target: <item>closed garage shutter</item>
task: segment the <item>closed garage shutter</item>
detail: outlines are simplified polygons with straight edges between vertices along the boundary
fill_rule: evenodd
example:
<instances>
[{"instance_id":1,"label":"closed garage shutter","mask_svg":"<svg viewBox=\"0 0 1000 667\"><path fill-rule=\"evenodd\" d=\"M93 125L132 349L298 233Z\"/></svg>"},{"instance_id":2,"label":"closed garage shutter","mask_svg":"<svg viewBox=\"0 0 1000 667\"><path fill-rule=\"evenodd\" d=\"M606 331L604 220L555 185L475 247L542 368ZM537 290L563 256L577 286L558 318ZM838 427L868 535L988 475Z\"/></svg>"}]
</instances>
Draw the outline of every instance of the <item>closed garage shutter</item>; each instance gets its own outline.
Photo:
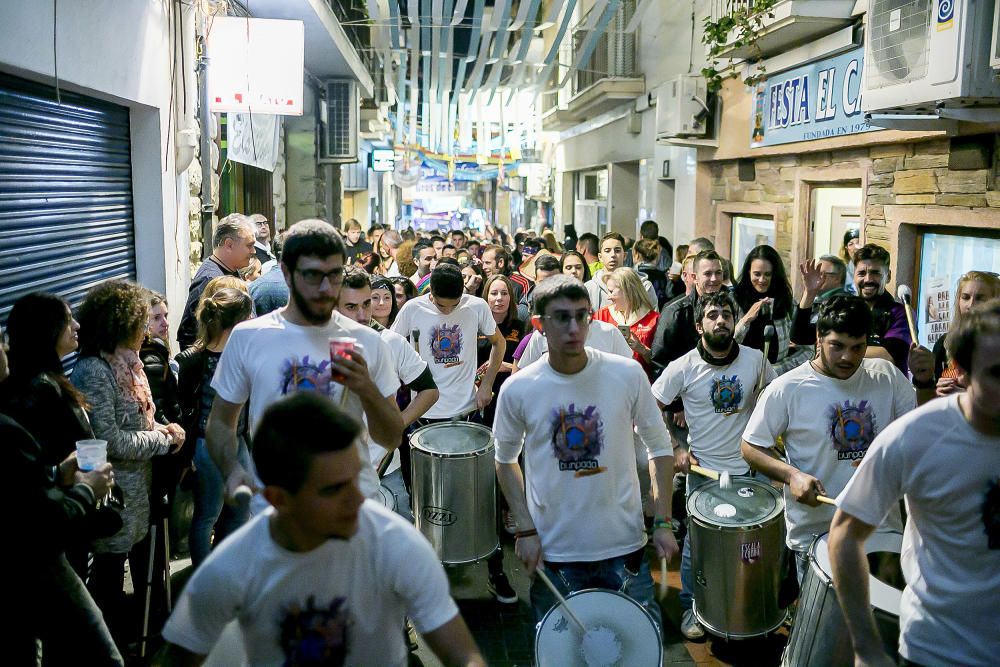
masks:
<instances>
[{"instance_id":1,"label":"closed garage shutter","mask_svg":"<svg viewBox=\"0 0 1000 667\"><path fill-rule=\"evenodd\" d=\"M34 291L54 292L67 299L75 309L83 299L88 289L105 280L113 278L136 278L129 128L129 113L126 108L62 91L60 105L51 87L0 74L0 322L5 322L13 303L20 297Z\"/></svg>"}]
</instances>

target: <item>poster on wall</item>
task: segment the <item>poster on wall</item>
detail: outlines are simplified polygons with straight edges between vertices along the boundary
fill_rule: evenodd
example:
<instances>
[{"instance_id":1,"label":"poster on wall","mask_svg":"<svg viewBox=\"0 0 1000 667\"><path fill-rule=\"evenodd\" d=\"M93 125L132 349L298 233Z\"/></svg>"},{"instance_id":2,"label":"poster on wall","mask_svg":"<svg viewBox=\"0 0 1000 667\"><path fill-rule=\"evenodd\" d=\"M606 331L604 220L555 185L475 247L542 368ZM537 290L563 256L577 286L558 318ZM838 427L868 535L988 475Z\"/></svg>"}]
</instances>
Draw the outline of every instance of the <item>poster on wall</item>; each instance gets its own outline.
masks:
<instances>
[{"instance_id":1,"label":"poster on wall","mask_svg":"<svg viewBox=\"0 0 1000 667\"><path fill-rule=\"evenodd\" d=\"M273 172L277 162L280 146L280 121L278 116L269 114L245 114L232 112L227 114L227 159Z\"/></svg>"},{"instance_id":2,"label":"poster on wall","mask_svg":"<svg viewBox=\"0 0 1000 667\"><path fill-rule=\"evenodd\" d=\"M1000 271L1000 239L946 234L929 234L923 234L919 273L919 289L916 303L918 335L919 343L931 349L936 341L946 335L958 307L957 282L963 274L971 270L994 272Z\"/></svg>"},{"instance_id":3,"label":"poster on wall","mask_svg":"<svg viewBox=\"0 0 1000 667\"><path fill-rule=\"evenodd\" d=\"M768 77L755 87L751 123L751 147L753 148L850 135L880 129L867 124L862 113L861 87L863 71L864 48L860 47L845 53Z\"/></svg>"}]
</instances>

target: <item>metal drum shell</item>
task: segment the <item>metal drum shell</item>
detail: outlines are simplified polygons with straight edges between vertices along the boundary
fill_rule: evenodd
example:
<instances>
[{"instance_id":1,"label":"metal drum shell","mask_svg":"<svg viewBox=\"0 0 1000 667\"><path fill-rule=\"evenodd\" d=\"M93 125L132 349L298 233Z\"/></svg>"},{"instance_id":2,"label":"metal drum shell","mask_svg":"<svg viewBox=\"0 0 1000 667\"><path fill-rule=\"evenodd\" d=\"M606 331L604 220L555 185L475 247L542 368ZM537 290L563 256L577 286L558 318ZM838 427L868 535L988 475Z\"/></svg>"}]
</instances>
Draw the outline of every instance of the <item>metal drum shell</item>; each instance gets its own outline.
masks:
<instances>
[{"instance_id":1,"label":"metal drum shell","mask_svg":"<svg viewBox=\"0 0 1000 667\"><path fill-rule=\"evenodd\" d=\"M809 551L809 568L804 575L793 627L782 656L782 667L854 667L854 655L845 622L838 601L830 573L823 569L828 559L817 558L818 549L828 550L827 534L814 539ZM875 584L870 574L869 581L873 588L871 599L874 615L884 650L893 658L897 657L899 632L898 601L901 591L891 601L893 594L885 584ZM880 551L897 553L901 552L902 534L875 533L865 543L865 553Z\"/></svg>"},{"instance_id":2,"label":"metal drum shell","mask_svg":"<svg viewBox=\"0 0 1000 667\"><path fill-rule=\"evenodd\" d=\"M787 613L779 604L785 534L784 503L779 492L774 491L776 504L780 509L763 521L745 525L719 525L702 516L695 506L696 497L707 485L694 490L688 500L687 507L690 522L688 537L691 541L691 574L694 584L694 612L699 622L710 632L721 637L737 639L766 635L781 626ZM754 544L760 547L755 559L744 559L742 551L747 544ZM738 483L750 483L773 490L764 483L740 479Z\"/></svg>"},{"instance_id":3,"label":"metal drum shell","mask_svg":"<svg viewBox=\"0 0 1000 667\"><path fill-rule=\"evenodd\" d=\"M494 444L491 432L481 425L464 422L441 422L422 427L410 434L413 512L416 527L430 542L442 563L446 565L464 565L486 559L500 547L496 527L496 502ZM431 452L423 442L437 429L442 427L482 429L486 445L472 451L457 453Z\"/></svg>"}]
</instances>

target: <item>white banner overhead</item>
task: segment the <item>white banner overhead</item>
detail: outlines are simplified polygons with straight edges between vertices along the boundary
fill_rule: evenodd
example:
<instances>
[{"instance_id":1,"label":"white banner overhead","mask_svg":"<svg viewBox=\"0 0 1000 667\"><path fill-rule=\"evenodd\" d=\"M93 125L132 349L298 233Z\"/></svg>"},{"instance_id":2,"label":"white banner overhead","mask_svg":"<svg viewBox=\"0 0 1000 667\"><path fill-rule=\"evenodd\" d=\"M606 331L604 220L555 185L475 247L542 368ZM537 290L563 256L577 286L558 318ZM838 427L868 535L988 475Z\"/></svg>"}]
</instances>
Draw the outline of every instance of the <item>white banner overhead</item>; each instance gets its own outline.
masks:
<instances>
[{"instance_id":1,"label":"white banner overhead","mask_svg":"<svg viewBox=\"0 0 1000 667\"><path fill-rule=\"evenodd\" d=\"M217 17L212 21L208 39L209 66L208 70L209 104L211 111L285 115L303 115L304 29L301 21L225 17Z\"/></svg>"},{"instance_id":2,"label":"white banner overhead","mask_svg":"<svg viewBox=\"0 0 1000 667\"><path fill-rule=\"evenodd\" d=\"M227 156L229 160L253 166L273 172L278 158L280 131L280 121L277 115L255 113L251 114L229 113L227 117Z\"/></svg>"}]
</instances>

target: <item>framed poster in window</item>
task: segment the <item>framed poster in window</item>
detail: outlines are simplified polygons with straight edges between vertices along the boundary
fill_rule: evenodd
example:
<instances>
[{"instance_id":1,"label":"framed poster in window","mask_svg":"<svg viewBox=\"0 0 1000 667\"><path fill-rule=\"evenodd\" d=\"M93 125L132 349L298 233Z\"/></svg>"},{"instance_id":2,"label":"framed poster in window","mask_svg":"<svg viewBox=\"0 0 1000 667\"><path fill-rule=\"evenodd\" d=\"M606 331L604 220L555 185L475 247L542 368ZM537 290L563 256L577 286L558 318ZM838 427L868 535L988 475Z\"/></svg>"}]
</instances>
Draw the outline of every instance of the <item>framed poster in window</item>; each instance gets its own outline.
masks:
<instances>
[{"instance_id":1,"label":"framed poster in window","mask_svg":"<svg viewBox=\"0 0 1000 667\"><path fill-rule=\"evenodd\" d=\"M732 233L731 258L735 273L739 272L746 257L754 247L766 244L776 248L776 236L775 223L773 217L763 216L735 215L732 218Z\"/></svg>"}]
</instances>

